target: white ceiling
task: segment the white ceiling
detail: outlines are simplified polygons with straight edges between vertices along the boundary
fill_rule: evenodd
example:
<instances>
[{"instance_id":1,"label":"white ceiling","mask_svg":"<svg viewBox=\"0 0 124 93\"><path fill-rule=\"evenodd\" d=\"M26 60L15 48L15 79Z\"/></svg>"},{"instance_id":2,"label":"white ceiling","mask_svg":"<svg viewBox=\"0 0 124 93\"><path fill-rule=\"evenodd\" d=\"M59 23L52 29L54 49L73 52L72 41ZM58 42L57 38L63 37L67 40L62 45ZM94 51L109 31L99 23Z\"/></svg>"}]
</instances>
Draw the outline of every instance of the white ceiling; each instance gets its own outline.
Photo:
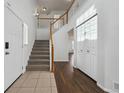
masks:
<instances>
[{"instance_id":1,"label":"white ceiling","mask_svg":"<svg viewBox=\"0 0 124 93\"><path fill-rule=\"evenodd\" d=\"M71 2L68 1L70 0L37 0L39 6L44 6L51 10L55 10L58 11L67 9L67 8Z\"/></svg>"},{"instance_id":2,"label":"white ceiling","mask_svg":"<svg viewBox=\"0 0 124 93\"><path fill-rule=\"evenodd\" d=\"M43 12L42 9L44 7L48 8L47 9L46 13L49 14L53 11L62 11L67 9L71 3L71 1L69 0L37 0L38 8L38 12L42 14L46 12Z\"/></svg>"},{"instance_id":3,"label":"white ceiling","mask_svg":"<svg viewBox=\"0 0 124 93\"><path fill-rule=\"evenodd\" d=\"M40 14L39 17L40 18L51 18L49 17L53 18L55 14L56 15L62 15L64 12L65 10L66 12L66 8L67 10L72 2L72 0L36 0L37 4L38 13ZM51 20L39 20L41 19L38 20L39 26L40 27L48 27L50 23L48 22ZM85 2L86 1L88 0L75 0L80 4L81 4ZM45 12L41 9L44 7L48 8L47 9Z\"/></svg>"},{"instance_id":4,"label":"white ceiling","mask_svg":"<svg viewBox=\"0 0 124 93\"><path fill-rule=\"evenodd\" d=\"M46 17L44 18L49 17L47 18L52 17L54 17L55 14L59 15L57 14L62 15L67 8L68 10L69 5L70 7L71 1L72 0L37 0L38 12L40 15L39 17L42 18ZM39 26L42 27L48 27L49 25L49 21L51 20L39 20ZM48 8L47 9L45 12L41 9L44 7Z\"/></svg>"}]
</instances>

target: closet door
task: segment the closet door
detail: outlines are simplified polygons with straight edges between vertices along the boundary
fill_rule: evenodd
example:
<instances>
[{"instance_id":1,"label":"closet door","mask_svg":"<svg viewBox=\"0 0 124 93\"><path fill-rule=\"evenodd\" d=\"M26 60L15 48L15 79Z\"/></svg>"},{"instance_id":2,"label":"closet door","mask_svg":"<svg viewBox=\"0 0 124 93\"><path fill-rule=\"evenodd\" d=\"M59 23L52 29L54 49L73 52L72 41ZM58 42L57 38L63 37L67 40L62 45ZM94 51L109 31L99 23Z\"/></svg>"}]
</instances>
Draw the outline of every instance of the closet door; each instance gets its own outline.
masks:
<instances>
[{"instance_id":1,"label":"closet door","mask_svg":"<svg viewBox=\"0 0 124 93\"><path fill-rule=\"evenodd\" d=\"M95 81L96 79L96 73L97 69L96 71L97 59L97 16L93 17L89 22L90 30L89 28L90 32L90 53L91 67L91 76Z\"/></svg>"},{"instance_id":2,"label":"closet door","mask_svg":"<svg viewBox=\"0 0 124 93\"><path fill-rule=\"evenodd\" d=\"M85 43L84 47L85 45L84 49L85 53L85 57L86 69L85 69L87 74L90 76L91 76L91 49L90 51L91 47L90 34L90 32L88 26L89 25L88 22L84 24L85 28Z\"/></svg>"},{"instance_id":3,"label":"closet door","mask_svg":"<svg viewBox=\"0 0 124 93\"><path fill-rule=\"evenodd\" d=\"M77 28L77 60L78 68L84 72L88 75L95 80L96 80L96 72L97 56L97 16L96 16L92 18Z\"/></svg>"},{"instance_id":4,"label":"closet door","mask_svg":"<svg viewBox=\"0 0 124 93\"><path fill-rule=\"evenodd\" d=\"M83 41L81 41L81 37L83 36L82 31L80 26L78 29L77 27L77 67L80 68L82 67L82 63L83 61L82 59L83 55L82 57L83 49Z\"/></svg>"},{"instance_id":5,"label":"closet door","mask_svg":"<svg viewBox=\"0 0 124 93\"><path fill-rule=\"evenodd\" d=\"M85 49L86 49L85 42L86 44L85 39L85 32L84 25L83 25L77 28L77 64L79 69L86 73L87 73L86 67L87 68L86 58L86 54Z\"/></svg>"}]
</instances>

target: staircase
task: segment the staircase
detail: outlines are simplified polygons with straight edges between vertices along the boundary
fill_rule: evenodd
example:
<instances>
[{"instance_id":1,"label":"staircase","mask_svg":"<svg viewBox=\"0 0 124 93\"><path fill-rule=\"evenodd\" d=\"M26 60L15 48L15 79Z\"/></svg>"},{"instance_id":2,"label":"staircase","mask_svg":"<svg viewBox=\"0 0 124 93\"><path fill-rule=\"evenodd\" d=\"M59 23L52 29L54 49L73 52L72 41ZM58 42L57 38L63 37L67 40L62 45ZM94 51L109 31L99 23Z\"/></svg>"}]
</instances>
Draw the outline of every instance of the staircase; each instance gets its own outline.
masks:
<instances>
[{"instance_id":1,"label":"staircase","mask_svg":"<svg viewBox=\"0 0 124 93\"><path fill-rule=\"evenodd\" d=\"M50 69L50 65L49 61L50 63L49 50L49 41L47 40L36 40L33 47L30 57L28 62L28 66L26 68L27 71L49 71Z\"/></svg>"}]
</instances>

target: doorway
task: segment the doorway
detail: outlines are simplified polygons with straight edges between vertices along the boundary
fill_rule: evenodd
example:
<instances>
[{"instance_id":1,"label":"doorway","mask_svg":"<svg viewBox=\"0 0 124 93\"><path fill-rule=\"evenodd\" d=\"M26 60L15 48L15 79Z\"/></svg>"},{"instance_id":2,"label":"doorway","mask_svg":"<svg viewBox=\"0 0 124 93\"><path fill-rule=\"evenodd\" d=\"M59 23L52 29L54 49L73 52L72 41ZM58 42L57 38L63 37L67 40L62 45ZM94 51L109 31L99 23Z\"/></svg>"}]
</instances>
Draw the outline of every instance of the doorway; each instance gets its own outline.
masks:
<instances>
[{"instance_id":1,"label":"doorway","mask_svg":"<svg viewBox=\"0 0 124 93\"><path fill-rule=\"evenodd\" d=\"M68 48L69 60L71 63L73 67L74 65L74 29L71 29L68 33L68 41L69 39Z\"/></svg>"}]
</instances>

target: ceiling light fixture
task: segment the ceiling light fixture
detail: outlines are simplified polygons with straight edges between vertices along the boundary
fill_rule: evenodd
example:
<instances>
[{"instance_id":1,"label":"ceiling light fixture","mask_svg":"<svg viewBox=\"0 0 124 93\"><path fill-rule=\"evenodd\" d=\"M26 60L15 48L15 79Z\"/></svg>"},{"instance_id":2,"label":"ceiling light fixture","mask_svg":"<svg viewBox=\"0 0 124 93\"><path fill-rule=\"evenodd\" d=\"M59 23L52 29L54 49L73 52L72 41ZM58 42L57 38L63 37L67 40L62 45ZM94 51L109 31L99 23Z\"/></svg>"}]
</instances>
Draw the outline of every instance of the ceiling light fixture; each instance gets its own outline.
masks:
<instances>
[{"instance_id":1,"label":"ceiling light fixture","mask_svg":"<svg viewBox=\"0 0 124 93\"><path fill-rule=\"evenodd\" d=\"M48 9L45 7L43 7L42 10L45 11Z\"/></svg>"}]
</instances>

